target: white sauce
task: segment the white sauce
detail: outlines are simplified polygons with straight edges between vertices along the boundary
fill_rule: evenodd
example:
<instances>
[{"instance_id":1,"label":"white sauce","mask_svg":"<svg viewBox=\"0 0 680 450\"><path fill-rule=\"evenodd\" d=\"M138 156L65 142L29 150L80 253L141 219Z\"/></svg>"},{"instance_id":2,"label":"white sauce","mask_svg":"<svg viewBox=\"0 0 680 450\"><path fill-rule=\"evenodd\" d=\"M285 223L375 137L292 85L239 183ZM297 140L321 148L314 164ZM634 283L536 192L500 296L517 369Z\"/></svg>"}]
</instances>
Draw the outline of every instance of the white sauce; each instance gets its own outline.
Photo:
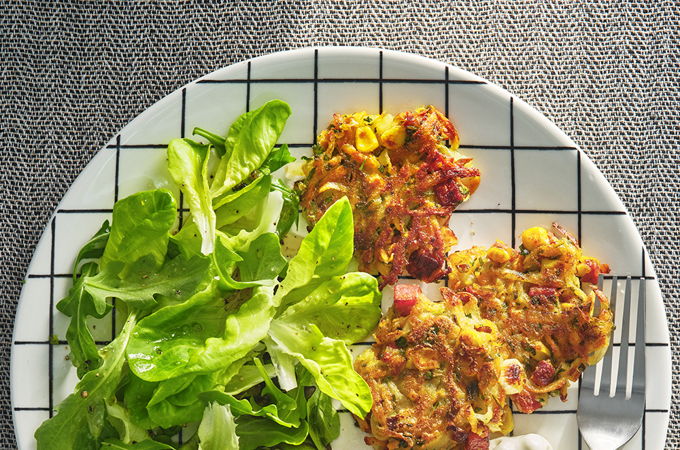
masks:
<instances>
[{"instance_id":1,"label":"white sauce","mask_svg":"<svg viewBox=\"0 0 680 450\"><path fill-rule=\"evenodd\" d=\"M528 434L526 435L511 437L503 437L491 440L490 443L490 450L553 450L553 448L547 440L541 436L536 434Z\"/></svg>"}]
</instances>

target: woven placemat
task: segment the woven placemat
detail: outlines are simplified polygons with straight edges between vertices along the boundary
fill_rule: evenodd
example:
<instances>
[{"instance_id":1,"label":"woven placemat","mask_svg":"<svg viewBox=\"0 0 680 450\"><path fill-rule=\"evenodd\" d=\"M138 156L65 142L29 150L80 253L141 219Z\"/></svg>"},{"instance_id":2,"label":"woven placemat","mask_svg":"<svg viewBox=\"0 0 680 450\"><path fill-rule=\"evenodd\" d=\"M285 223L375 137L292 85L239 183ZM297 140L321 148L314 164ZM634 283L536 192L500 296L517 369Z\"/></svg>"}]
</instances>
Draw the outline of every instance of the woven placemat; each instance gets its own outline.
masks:
<instances>
[{"instance_id":1,"label":"woven placemat","mask_svg":"<svg viewBox=\"0 0 680 450\"><path fill-rule=\"evenodd\" d=\"M15 448L9 399L9 354L14 315L21 284L37 240L60 198L97 150L125 124L163 96L195 78L232 63L271 52L306 46L335 45L373 46L412 52L452 63L495 82L537 107L580 145L604 173L632 214L657 270L665 300L674 348L680 341L680 249L676 243L680 237L680 9L673 1L552 2L548 5L537 2L355 1L338 0L318 2L273 1L222 2L218 5L123 3L48 2L43 4L0 1L0 105L0 193L0 259L2 264L0 302L0 448ZM675 373L671 422L667 447L680 445L679 374ZM674 355L674 367L680 360L680 355Z\"/></svg>"}]
</instances>

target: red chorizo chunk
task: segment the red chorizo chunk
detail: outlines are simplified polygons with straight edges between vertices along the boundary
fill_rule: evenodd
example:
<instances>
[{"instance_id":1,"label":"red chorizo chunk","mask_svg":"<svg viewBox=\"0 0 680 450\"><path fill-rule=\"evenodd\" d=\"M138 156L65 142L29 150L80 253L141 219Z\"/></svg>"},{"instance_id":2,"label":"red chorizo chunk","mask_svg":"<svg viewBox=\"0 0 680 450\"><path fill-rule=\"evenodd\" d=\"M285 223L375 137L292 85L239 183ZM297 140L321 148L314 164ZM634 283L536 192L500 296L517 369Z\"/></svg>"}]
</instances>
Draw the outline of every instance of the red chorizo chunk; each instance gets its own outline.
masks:
<instances>
[{"instance_id":1,"label":"red chorizo chunk","mask_svg":"<svg viewBox=\"0 0 680 450\"><path fill-rule=\"evenodd\" d=\"M399 284L394 286L394 308L397 313L403 316L408 315L413 307L417 302L419 297L422 293L421 288L417 285Z\"/></svg>"},{"instance_id":2,"label":"red chorizo chunk","mask_svg":"<svg viewBox=\"0 0 680 450\"><path fill-rule=\"evenodd\" d=\"M549 361L543 360L538 363L531 377L532 382L536 385L542 387L546 386L552 382L554 378L555 374L555 369Z\"/></svg>"}]
</instances>

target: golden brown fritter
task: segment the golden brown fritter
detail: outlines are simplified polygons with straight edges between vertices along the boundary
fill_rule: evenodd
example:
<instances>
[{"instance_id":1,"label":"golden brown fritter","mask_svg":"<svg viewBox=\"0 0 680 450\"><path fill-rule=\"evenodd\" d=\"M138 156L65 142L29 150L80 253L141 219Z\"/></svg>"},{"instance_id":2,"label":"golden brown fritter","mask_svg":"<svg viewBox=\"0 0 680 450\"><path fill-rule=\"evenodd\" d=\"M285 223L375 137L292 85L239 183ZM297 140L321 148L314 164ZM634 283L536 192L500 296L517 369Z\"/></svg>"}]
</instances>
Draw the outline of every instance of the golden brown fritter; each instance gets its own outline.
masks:
<instances>
[{"instance_id":1,"label":"golden brown fritter","mask_svg":"<svg viewBox=\"0 0 680 450\"><path fill-rule=\"evenodd\" d=\"M376 343L356 360L355 367L371 387L374 403L370 416L359 424L373 435L366 440L377 449L403 448L478 449L488 448L488 436L493 433L507 434L513 427L508 398L522 412L529 413L541 407L551 395L559 395L565 400L569 381L575 381L587 365L595 364L603 355L608 345L613 325L608 300L594 285L600 271L607 272L608 267L591 258L584 257L573 239L560 229L553 233L541 228L530 228L523 233L521 250L517 252L499 241L489 248L475 247L449 256L449 288L442 288L443 301L434 302L425 298L417 286L395 285L394 305L380 323L375 333ZM596 298L600 305L595 311Z\"/></svg>"},{"instance_id":2,"label":"golden brown fritter","mask_svg":"<svg viewBox=\"0 0 680 450\"><path fill-rule=\"evenodd\" d=\"M336 114L327 129L322 131L314 148L315 157L304 166L306 178L295 186L300 193L303 213L310 225L314 225L330 205L344 196L348 197L353 209L355 225L355 247L361 271L382 275L381 287L396 282L398 276L406 272L424 281L433 281L446 275L445 256L456 242L455 234L448 228L449 218L457 205L468 199L479 183L479 170L469 167L470 160L457 153L458 135L452 123L431 105L412 112L403 112L394 117L390 114L370 115L362 112L348 115Z\"/></svg>"}]
</instances>

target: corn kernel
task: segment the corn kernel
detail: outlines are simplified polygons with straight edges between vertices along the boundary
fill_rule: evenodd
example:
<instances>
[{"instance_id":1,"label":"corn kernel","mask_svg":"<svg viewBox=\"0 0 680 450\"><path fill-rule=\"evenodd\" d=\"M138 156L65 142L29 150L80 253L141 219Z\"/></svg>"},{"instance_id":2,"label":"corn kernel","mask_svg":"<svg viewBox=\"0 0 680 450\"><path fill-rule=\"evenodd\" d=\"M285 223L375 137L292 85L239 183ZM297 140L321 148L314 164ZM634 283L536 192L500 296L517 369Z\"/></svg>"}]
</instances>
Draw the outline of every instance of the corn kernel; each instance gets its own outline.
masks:
<instances>
[{"instance_id":1,"label":"corn kernel","mask_svg":"<svg viewBox=\"0 0 680 450\"><path fill-rule=\"evenodd\" d=\"M587 264L583 263L579 263L576 267L576 274L579 278L587 274L591 271L591 269Z\"/></svg>"},{"instance_id":2,"label":"corn kernel","mask_svg":"<svg viewBox=\"0 0 680 450\"><path fill-rule=\"evenodd\" d=\"M380 138L382 145L389 149L395 149L400 147L404 145L406 138L406 130L401 126L394 126L389 129L381 134Z\"/></svg>"},{"instance_id":3,"label":"corn kernel","mask_svg":"<svg viewBox=\"0 0 680 450\"><path fill-rule=\"evenodd\" d=\"M391 171L392 167L391 161L387 150L385 150L378 156L378 160L381 165L382 166L386 167L388 171Z\"/></svg>"},{"instance_id":4,"label":"corn kernel","mask_svg":"<svg viewBox=\"0 0 680 450\"><path fill-rule=\"evenodd\" d=\"M504 249L496 247L491 247L487 252L487 257L492 261L501 264L506 263L510 258L509 253Z\"/></svg>"},{"instance_id":5,"label":"corn kernel","mask_svg":"<svg viewBox=\"0 0 680 450\"><path fill-rule=\"evenodd\" d=\"M521 236L523 245L527 250L532 251L542 245L550 244L550 241L547 230L542 227L533 227L524 231Z\"/></svg>"},{"instance_id":6,"label":"corn kernel","mask_svg":"<svg viewBox=\"0 0 680 450\"><path fill-rule=\"evenodd\" d=\"M358 150L364 153L369 153L376 149L379 145L378 140L372 130L369 126L360 126L356 131L355 143Z\"/></svg>"},{"instance_id":7,"label":"corn kernel","mask_svg":"<svg viewBox=\"0 0 680 450\"><path fill-rule=\"evenodd\" d=\"M387 113L388 114L382 114L375 119L372 123L378 135L380 135L392 127L394 118L391 114Z\"/></svg>"}]
</instances>

